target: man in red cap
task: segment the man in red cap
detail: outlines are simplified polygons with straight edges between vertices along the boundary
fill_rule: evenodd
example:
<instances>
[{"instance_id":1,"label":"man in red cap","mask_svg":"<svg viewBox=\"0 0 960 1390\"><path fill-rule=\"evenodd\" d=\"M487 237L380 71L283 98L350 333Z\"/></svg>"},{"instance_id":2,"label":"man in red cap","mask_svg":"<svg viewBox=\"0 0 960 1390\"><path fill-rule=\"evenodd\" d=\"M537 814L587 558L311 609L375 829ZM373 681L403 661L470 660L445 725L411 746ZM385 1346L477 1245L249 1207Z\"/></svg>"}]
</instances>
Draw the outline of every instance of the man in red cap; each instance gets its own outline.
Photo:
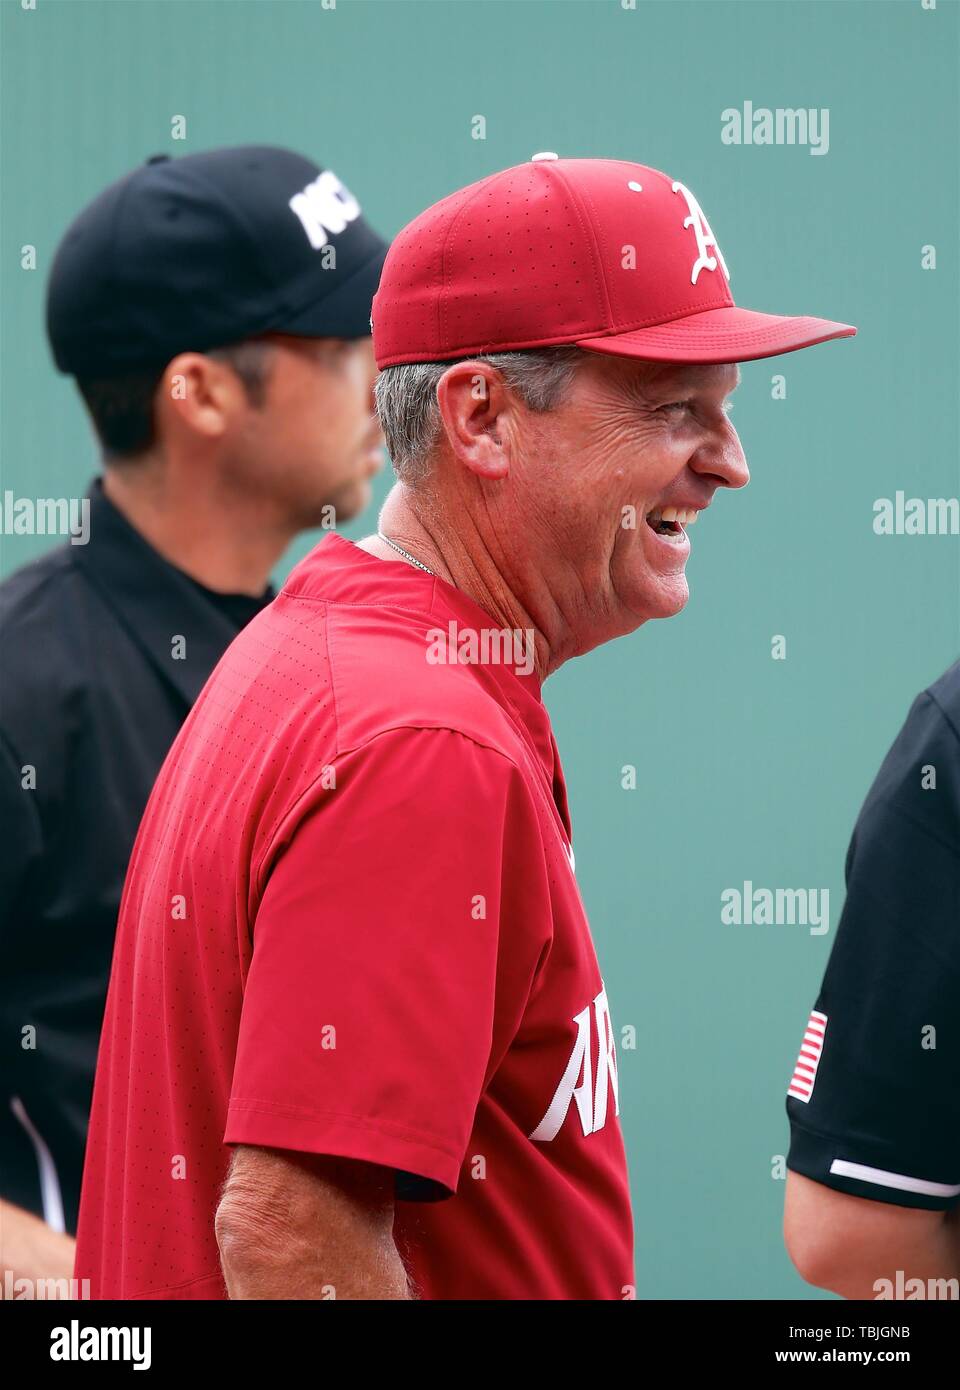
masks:
<instances>
[{"instance_id":1,"label":"man in red cap","mask_svg":"<svg viewBox=\"0 0 960 1390\"><path fill-rule=\"evenodd\" d=\"M684 607L687 527L720 487L743 487L749 474L725 405L738 380L736 364L855 332L823 319L773 317L733 306L724 259L702 210L685 186L639 164L540 156L452 195L413 221L389 252L373 310L380 415L398 477L376 535L356 545L332 535L295 570L276 602L233 643L173 747L146 811L128 876L103 1036L81 1206L77 1272L100 1298L624 1299L634 1296L633 1235L611 1006L577 887L565 784L540 685L565 659Z\"/></svg>"}]
</instances>

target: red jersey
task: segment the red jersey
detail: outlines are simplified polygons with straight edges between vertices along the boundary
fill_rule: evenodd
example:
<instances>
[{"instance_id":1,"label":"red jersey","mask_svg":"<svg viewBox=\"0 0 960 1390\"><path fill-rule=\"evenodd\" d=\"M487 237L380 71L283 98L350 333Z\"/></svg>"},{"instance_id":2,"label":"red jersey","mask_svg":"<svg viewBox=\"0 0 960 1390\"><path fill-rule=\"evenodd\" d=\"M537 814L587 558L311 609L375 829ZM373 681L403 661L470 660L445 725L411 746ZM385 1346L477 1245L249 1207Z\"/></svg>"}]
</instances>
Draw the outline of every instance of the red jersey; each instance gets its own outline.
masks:
<instances>
[{"instance_id":1,"label":"red jersey","mask_svg":"<svg viewBox=\"0 0 960 1390\"><path fill-rule=\"evenodd\" d=\"M574 873L567 802L557 749L521 634L499 634L488 615L455 587L402 563L383 561L333 534L296 567L278 598L237 637L211 676L164 763L140 827L124 890L100 1048L81 1197L76 1272L99 1298L225 1298L213 1219L233 1143L350 1157L392 1168L396 1175L395 1239L419 1297L430 1299L619 1299L633 1296L633 1231L619 1109L616 1051L609 1006Z\"/></svg>"}]
</instances>

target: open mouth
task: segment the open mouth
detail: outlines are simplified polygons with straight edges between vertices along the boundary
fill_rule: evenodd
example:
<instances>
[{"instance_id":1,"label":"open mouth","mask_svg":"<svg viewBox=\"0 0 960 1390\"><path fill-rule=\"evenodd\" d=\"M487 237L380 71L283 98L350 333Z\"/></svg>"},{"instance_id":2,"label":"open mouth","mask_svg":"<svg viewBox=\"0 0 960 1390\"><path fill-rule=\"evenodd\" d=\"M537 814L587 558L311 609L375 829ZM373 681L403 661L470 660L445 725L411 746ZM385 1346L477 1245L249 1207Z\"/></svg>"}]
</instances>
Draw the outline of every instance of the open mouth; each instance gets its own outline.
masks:
<instances>
[{"instance_id":1,"label":"open mouth","mask_svg":"<svg viewBox=\"0 0 960 1390\"><path fill-rule=\"evenodd\" d=\"M692 524L696 521L699 512L694 509L680 509L669 507L665 508L656 508L647 514L646 523L656 534L668 538L680 538L684 533L684 526Z\"/></svg>"}]
</instances>

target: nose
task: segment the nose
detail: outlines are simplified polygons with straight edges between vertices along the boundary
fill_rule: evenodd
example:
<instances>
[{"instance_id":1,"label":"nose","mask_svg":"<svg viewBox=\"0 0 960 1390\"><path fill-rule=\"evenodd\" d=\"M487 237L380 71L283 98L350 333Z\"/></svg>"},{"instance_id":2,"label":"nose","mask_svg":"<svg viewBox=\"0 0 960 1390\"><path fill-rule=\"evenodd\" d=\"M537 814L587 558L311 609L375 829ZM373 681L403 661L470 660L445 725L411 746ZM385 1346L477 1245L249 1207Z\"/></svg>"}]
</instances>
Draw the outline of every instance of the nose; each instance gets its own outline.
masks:
<instances>
[{"instance_id":1,"label":"nose","mask_svg":"<svg viewBox=\"0 0 960 1390\"><path fill-rule=\"evenodd\" d=\"M746 486L750 480L750 473L739 437L731 422L727 418L721 431L699 447L688 463L692 470L702 477L715 479L714 485L737 489Z\"/></svg>"}]
</instances>

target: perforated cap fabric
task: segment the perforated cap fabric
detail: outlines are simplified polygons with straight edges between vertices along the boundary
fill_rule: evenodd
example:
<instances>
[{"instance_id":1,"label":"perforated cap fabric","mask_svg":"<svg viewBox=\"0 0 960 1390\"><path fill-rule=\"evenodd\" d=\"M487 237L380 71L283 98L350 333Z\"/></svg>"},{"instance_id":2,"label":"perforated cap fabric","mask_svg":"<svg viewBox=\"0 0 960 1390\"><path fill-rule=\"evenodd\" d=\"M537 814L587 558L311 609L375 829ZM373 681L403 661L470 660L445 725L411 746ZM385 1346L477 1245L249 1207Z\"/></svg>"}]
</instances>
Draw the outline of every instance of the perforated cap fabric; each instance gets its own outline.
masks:
<instances>
[{"instance_id":1,"label":"perforated cap fabric","mask_svg":"<svg viewBox=\"0 0 960 1390\"><path fill-rule=\"evenodd\" d=\"M462 189L429 208L401 231L387 256L373 308L374 346L379 367L559 344L575 344L587 350L656 361L733 362L770 356L857 333L852 325L806 316L780 316L736 307L731 293L728 266L698 200L684 184L648 166L618 160L562 159L547 153Z\"/></svg>"}]
</instances>

